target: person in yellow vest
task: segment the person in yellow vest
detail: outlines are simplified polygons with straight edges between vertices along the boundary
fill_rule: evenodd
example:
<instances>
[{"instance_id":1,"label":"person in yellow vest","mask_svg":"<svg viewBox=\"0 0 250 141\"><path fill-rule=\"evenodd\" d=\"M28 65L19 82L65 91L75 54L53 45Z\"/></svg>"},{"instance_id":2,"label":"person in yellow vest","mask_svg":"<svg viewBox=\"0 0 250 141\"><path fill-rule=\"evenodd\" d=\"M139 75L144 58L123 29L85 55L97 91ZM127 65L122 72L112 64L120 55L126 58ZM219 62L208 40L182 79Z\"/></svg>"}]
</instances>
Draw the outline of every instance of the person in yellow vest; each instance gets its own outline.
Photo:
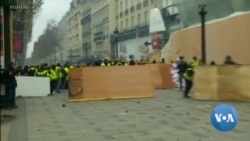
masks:
<instances>
[{"instance_id":1,"label":"person in yellow vest","mask_svg":"<svg viewBox=\"0 0 250 141\"><path fill-rule=\"evenodd\" d=\"M193 67L198 66L201 64L200 60L198 60L196 56L194 56L191 62L191 66Z\"/></svg>"},{"instance_id":2,"label":"person in yellow vest","mask_svg":"<svg viewBox=\"0 0 250 141\"><path fill-rule=\"evenodd\" d=\"M52 68L54 67L48 66L47 78L48 76L50 79L50 94L47 96L52 96L53 94L53 92L56 86L57 76L57 75L54 69Z\"/></svg>"},{"instance_id":3,"label":"person in yellow vest","mask_svg":"<svg viewBox=\"0 0 250 141\"><path fill-rule=\"evenodd\" d=\"M70 64L69 69L73 69L74 67L75 66L71 65Z\"/></svg>"},{"instance_id":4,"label":"person in yellow vest","mask_svg":"<svg viewBox=\"0 0 250 141\"><path fill-rule=\"evenodd\" d=\"M47 71L46 64L42 64L36 71L36 76L41 77L47 77Z\"/></svg>"},{"instance_id":5,"label":"person in yellow vest","mask_svg":"<svg viewBox=\"0 0 250 141\"><path fill-rule=\"evenodd\" d=\"M111 63L107 60L109 59L105 59L101 64L101 66L111 66Z\"/></svg>"},{"instance_id":6,"label":"person in yellow vest","mask_svg":"<svg viewBox=\"0 0 250 141\"><path fill-rule=\"evenodd\" d=\"M120 59L116 59L114 63L115 63L115 66L123 66L123 64L121 60Z\"/></svg>"},{"instance_id":7,"label":"person in yellow vest","mask_svg":"<svg viewBox=\"0 0 250 141\"><path fill-rule=\"evenodd\" d=\"M193 81L194 73L193 67L190 65L185 71L183 75L183 77L185 80L185 86L186 84L185 88L184 93L184 98L189 98L189 96L188 95L193 85Z\"/></svg>"},{"instance_id":8,"label":"person in yellow vest","mask_svg":"<svg viewBox=\"0 0 250 141\"><path fill-rule=\"evenodd\" d=\"M62 89L67 89L68 80L69 66L68 65L64 65L64 68L62 70L63 77L62 78Z\"/></svg>"},{"instance_id":9,"label":"person in yellow vest","mask_svg":"<svg viewBox=\"0 0 250 141\"><path fill-rule=\"evenodd\" d=\"M60 63L58 63L55 68L55 70L57 77L56 91L57 93L61 93L60 89L62 82L62 76L63 78L62 73L62 69Z\"/></svg>"},{"instance_id":10,"label":"person in yellow vest","mask_svg":"<svg viewBox=\"0 0 250 141\"><path fill-rule=\"evenodd\" d=\"M36 66L30 66L28 70L28 76L35 76L37 71L37 70Z\"/></svg>"}]
</instances>

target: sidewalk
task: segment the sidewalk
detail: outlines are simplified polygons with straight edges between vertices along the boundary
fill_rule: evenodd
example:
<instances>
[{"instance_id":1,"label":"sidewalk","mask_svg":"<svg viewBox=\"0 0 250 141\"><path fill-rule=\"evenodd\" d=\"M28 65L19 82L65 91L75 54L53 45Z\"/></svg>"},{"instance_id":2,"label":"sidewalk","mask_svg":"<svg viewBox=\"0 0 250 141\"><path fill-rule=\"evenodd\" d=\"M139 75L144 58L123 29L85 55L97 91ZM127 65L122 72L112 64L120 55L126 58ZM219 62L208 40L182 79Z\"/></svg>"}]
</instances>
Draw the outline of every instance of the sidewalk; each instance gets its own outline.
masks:
<instances>
[{"instance_id":1,"label":"sidewalk","mask_svg":"<svg viewBox=\"0 0 250 141\"><path fill-rule=\"evenodd\" d=\"M238 110L239 118L238 126L232 132L226 133L221 133L215 130L210 123L210 114L212 110L219 102L213 102L197 101L190 99L183 99L179 91L175 90L157 90L157 96L154 98L119 100L96 101L69 103L67 101L67 92L48 97L32 98L25 98L17 99L18 102L23 101L26 106L26 115L25 119L27 120L26 127L17 126L13 125L10 129L10 138L14 141L15 139L15 133L12 133L15 126L15 132L19 132L25 128L27 128L27 135L28 141L113 141L220 141L224 140L231 141L249 141L250 118L250 103L227 103L232 105ZM21 141L17 137L15 141ZM19 107L16 112L21 109Z\"/></svg>"},{"instance_id":2,"label":"sidewalk","mask_svg":"<svg viewBox=\"0 0 250 141\"><path fill-rule=\"evenodd\" d=\"M10 130L11 124L14 119L6 117L6 115L9 116L9 115L14 117L15 115L13 111L11 110L2 110L1 108L1 141L8 141Z\"/></svg>"}]
</instances>

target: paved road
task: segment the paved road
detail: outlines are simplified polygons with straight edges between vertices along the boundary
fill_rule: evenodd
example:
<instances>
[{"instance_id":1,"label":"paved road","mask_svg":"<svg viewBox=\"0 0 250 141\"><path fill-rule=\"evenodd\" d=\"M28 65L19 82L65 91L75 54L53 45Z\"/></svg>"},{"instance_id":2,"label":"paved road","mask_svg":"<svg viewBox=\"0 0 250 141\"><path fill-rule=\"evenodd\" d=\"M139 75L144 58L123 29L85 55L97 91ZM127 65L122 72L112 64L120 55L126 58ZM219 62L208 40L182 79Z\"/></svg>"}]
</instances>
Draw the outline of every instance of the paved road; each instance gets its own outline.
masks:
<instances>
[{"instance_id":1,"label":"paved road","mask_svg":"<svg viewBox=\"0 0 250 141\"><path fill-rule=\"evenodd\" d=\"M1 132L2 135L7 136L7 130L6 126L10 126L9 141L225 141L249 141L250 118L250 103L239 103L229 102L238 110L239 118L239 122L237 127L232 132L226 133L220 133L213 128L210 123L210 115L212 108L219 104L219 102L213 102L197 101L190 99L183 99L179 91L175 90L157 90L157 94L156 98L118 100L98 101L82 102L70 103L66 102L67 96L66 92L49 97L35 98L21 98L17 100L19 108L11 111L17 118L10 122L4 124L6 129ZM3 114L8 111L2 111ZM65 103L65 107L61 106Z\"/></svg>"}]
</instances>

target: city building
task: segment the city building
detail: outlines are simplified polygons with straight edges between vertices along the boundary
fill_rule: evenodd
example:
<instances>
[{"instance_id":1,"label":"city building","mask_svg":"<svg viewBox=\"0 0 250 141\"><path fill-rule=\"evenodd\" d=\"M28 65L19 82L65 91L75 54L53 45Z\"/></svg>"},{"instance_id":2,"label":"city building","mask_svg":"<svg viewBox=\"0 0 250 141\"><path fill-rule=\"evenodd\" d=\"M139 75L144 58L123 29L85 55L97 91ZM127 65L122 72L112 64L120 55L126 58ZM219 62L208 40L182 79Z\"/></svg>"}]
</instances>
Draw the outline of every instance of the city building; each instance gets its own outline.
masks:
<instances>
[{"instance_id":1,"label":"city building","mask_svg":"<svg viewBox=\"0 0 250 141\"><path fill-rule=\"evenodd\" d=\"M174 0L162 0L162 16L168 33L166 34L170 34L172 32L182 28L182 24L183 25L180 19L180 16L179 11L176 5L176 3L174 3ZM167 37L168 39L168 36Z\"/></svg>"},{"instance_id":2,"label":"city building","mask_svg":"<svg viewBox=\"0 0 250 141\"><path fill-rule=\"evenodd\" d=\"M112 0L94 0L92 1L91 14L91 21L92 25L91 29L92 35L92 55L98 56L101 57L110 57L112 53L111 54L110 41L110 33L111 35L114 31L116 26L116 1Z\"/></svg>"},{"instance_id":3,"label":"city building","mask_svg":"<svg viewBox=\"0 0 250 141\"><path fill-rule=\"evenodd\" d=\"M177 15L176 8L172 8L173 6L172 0L163 1L161 0L139 0L135 1L131 0L81 0L83 1L76 0L72 0L71 6L69 10L58 24L60 32L63 36L60 46L55 55L48 57L49 58L56 58L57 62L64 62L67 60L76 63L81 61L90 56L106 57L115 58L120 57L128 59L132 57L136 59L146 59L148 54L151 52L150 42L151 42L149 31L149 18L150 10L155 7L163 9L163 15L165 19L166 25L170 25L169 16L174 13ZM145 46L145 42L150 43Z\"/></svg>"},{"instance_id":4,"label":"city building","mask_svg":"<svg viewBox=\"0 0 250 141\"><path fill-rule=\"evenodd\" d=\"M92 52L91 50L92 45L91 22L91 0L85 0L83 4L83 17L81 21L82 31L82 55L83 59L84 59L89 56L91 56Z\"/></svg>"},{"instance_id":5,"label":"city building","mask_svg":"<svg viewBox=\"0 0 250 141\"><path fill-rule=\"evenodd\" d=\"M113 45L118 44L118 52L115 57L119 57L129 59L133 58L137 60L146 59L147 55L151 52L151 48L150 45L145 45L145 42L151 42L149 31L149 14L151 9L154 8L162 8L162 0L117 0L116 19L117 23L115 24L119 31L119 35L112 34L111 36L111 40L110 40Z\"/></svg>"},{"instance_id":6,"label":"city building","mask_svg":"<svg viewBox=\"0 0 250 141\"><path fill-rule=\"evenodd\" d=\"M83 54L82 47L82 29L81 22L83 15L82 17L83 12L84 0L72 0L70 8L66 15L68 21L67 22L67 26L66 31L67 29L67 35L66 35L69 47L68 48L68 60L72 61L70 62L75 62L79 61L82 57L82 52Z\"/></svg>"},{"instance_id":7,"label":"city building","mask_svg":"<svg viewBox=\"0 0 250 141\"><path fill-rule=\"evenodd\" d=\"M67 24L68 18L66 13L62 18L58 24L59 31L59 35L61 38L60 46L56 49L56 55L58 59L56 60L62 64L63 64L67 61L69 60L69 55L68 53L70 45L68 39L69 35L68 37L67 30L64 29L67 29Z\"/></svg>"}]
</instances>

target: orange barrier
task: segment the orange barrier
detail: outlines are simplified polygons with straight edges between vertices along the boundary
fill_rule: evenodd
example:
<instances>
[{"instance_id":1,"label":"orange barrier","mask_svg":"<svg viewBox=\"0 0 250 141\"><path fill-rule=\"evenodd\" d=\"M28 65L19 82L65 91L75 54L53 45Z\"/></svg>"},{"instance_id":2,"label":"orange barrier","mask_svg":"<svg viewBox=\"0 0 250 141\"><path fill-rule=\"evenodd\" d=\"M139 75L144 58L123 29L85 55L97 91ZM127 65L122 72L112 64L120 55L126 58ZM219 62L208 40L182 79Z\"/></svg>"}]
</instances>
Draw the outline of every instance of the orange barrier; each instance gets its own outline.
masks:
<instances>
[{"instance_id":1,"label":"orange barrier","mask_svg":"<svg viewBox=\"0 0 250 141\"><path fill-rule=\"evenodd\" d=\"M71 69L69 73L70 78L69 81L69 94L68 101L78 101L99 100L112 99L135 98L140 98L153 97L155 96L154 89L151 79L151 73L149 68L144 65L139 66L125 66L115 67L117 66L111 67L93 67L79 68Z\"/></svg>"},{"instance_id":2,"label":"orange barrier","mask_svg":"<svg viewBox=\"0 0 250 141\"><path fill-rule=\"evenodd\" d=\"M171 73L170 72L172 65L170 64L147 64L147 67L148 65L151 71L152 81L154 87L157 88L175 88L178 86L173 82Z\"/></svg>"},{"instance_id":3,"label":"orange barrier","mask_svg":"<svg viewBox=\"0 0 250 141\"><path fill-rule=\"evenodd\" d=\"M237 65L233 66L203 66L197 67L195 68L194 87L194 98L200 100L209 100L230 101L246 101L250 102L250 72L250 66L248 65Z\"/></svg>"},{"instance_id":4,"label":"orange barrier","mask_svg":"<svg viewBox=\"0 0 250 141\"><path fill-rule=\"evenodd\" d=\"M152 83L154 87L154 88L158 89L156 88L164 88L163 86L163 82L161 73L160 68L158 64L148 64L146 65L150 68L151 76Z\"/></svg>"},{"instance_id":5,"label":"orange barrier","mask_svg":"<svg viewBox=\"0 0 250 141\"><path fill-rule=\"evenodd\" d=\"M175 88L178 86L173 82L172 77L172 75L170 71L171 71L172 65L170 64L158 64L159 66L160 71L162 80L162 84L163 88L168 88L166 89Z\"/></svg>"}]
</instances>

